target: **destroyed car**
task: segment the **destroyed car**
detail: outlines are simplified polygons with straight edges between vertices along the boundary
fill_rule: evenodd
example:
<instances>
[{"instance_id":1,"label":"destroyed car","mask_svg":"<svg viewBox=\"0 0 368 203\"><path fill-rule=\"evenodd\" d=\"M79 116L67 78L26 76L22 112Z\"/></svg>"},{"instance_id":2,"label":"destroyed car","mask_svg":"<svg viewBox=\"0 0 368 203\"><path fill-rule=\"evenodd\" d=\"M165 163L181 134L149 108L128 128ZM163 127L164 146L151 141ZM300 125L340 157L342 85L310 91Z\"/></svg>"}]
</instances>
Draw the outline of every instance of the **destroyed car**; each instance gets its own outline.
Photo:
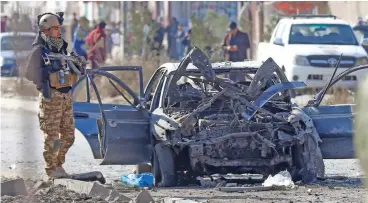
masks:
<instances>
[{"instance_id":1,"label":"destroyed car","mask_svg":"<svg viewBox=\"0 0 368 203\"><path fill-rule=\"evenodd\" d=\"M74 96L82 83L86 85L87 101L74 101L73 105L76 127L87 139L95 159L102 159L101 165L138 165L138 173L151 171L154 175L156 186L176 186L179 175L190 176L235 173L253 173L262 174L266 177L270 174L275 174L283 170L288 170L294 179L308 183L324 176L324 166L323 159L342 159L355 157L352 143L353 127L353 105L340 105L322 106L321 102L327 89L350 73L367 67L364 66L348 69L334 78L306 107L299 107L291 101L291 90L307 86L302 82L289 82L280 67L270 58L262 64L254 61L211 63L200 49L194 48L179 64L167 63L158 68L143 90L142 67L106 67L89 71L73 87ZM97 75L108 78L129 104L104 104L101 99L100 92L93 79ZM138 95L122 81L115 76L111 71L137 71L140 76ZM98 102L91 103L89 89L94 89ZM229 74L238 75L236 82L228 78ZM152 167L146 167L148 162ZM128 95L132 100L128 100Z\"/></svg>"}]
</instances>

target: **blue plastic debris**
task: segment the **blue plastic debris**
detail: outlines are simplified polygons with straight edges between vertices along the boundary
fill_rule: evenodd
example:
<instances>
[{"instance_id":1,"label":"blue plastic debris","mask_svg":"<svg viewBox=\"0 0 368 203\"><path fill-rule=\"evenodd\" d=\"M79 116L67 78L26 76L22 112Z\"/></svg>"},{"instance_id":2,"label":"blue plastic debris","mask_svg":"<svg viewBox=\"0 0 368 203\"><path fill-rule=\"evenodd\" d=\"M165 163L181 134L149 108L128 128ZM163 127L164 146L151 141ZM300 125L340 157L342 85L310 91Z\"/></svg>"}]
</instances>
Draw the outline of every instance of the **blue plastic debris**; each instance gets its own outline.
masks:
<instances>
[{"instance_id":1,"label":"blue plastic debris","mask_svg":"<svg viewBox=\"0 0 368 203\"><path fill-rule=\"evenodd\" d=\"M135 174L121 175L121 182L125 185L133 187L146 187L153 186L154 182L154 178L152 173L143 173L141 174Z\"/></svg>"}]
</instances>

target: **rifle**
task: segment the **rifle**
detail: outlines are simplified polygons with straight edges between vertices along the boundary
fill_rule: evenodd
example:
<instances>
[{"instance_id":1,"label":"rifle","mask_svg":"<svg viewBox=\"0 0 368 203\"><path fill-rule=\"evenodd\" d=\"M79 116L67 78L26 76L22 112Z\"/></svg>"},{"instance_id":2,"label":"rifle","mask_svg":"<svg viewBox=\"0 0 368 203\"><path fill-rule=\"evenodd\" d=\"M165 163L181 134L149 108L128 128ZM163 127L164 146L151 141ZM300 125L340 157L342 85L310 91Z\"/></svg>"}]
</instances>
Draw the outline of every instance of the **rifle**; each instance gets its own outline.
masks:
<instances>
[{"instance_id":1,"label":"rifle","mask_svg":"<svg viewBox=\"0 0 368 203\"><path fill-rule=\"evenodd\" d=\"M46 58L45 63L49 62L51 60L64 60L73 70L79 76L83 75L84 73L85 67L88 62L83 56L71 55L66 55L58 53L52 53L52 52L48 54L46 52ZM76 64L83 69L83 73L74 65Z\"/></svg>"},{"instance_id":2,"label":"rifle","mask_svg":"<svg viewBox=\"0 0 368 203\"><path fill-rule=\"evenodd\" d=\"M86 64L88 64L88 62L83 56L71 55L65 55L57 53L44 53L43 59L46 66L51 65L51 60L64 60L73 70L79 77L85 74ZM51 90L49 85L49 81L48 79L44 79L44 80L41 85L42 85L42 93L46 99L51 99ZM76 64L81 68L82 72L74 65ZM64 67L61 68L65 70L63 71L66 71Z\"/></svg>"}]
</instances>

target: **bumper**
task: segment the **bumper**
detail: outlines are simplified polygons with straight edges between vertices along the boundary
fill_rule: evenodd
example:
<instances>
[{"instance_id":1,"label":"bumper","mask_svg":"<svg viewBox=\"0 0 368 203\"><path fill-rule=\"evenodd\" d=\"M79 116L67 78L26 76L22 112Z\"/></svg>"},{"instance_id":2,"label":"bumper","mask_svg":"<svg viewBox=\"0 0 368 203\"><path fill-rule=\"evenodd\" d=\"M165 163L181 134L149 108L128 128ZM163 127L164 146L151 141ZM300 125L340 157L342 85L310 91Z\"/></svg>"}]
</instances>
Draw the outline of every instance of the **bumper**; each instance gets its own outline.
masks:
<instances>
[{"instance_id":1,"label":"bumper","mask_svg":"<svg viewBox=\"0 0 368 203\"><path fill-rule=\"evenodd\" d=\"M17 74L17 69L16 65L12 64L5 64L1 66L1 76L16 76Z\"/></svg>"},{"instance_id":2,"label":"bumper","mask_svg":"<svg viewBox=\"0 0 368 203\"><path fill-rule=\"evenodd\" d=\"M325 86L330 80L334 72L335 68L316 67L308 66L298 66L294 65L286 68L286 75L289 81L301 81L306 84L308 88L321 88ZM363 80L366 76L367 70L361 70L352 73L348 75L343 79L342 79L334 85L334 87L353 88L357 87L358 83ZM342 72L349 68L338 68L336 72L335 77Z\"/></svg>"},{"instance_id":3,"label":"bumper","mask_svg":"<svg viewBox=\"0 0 368 203\"><path fill-rule=\"evenodd\" d=\"M250 172L264 174L268 174L267 170L278 166L281 164L292 166L292 145L287 144L275 148L271 148L266 146L260 146L253 136L257 136L248 132L243 133L233 133L222 136L223 137L212 138L204 143L194 143L189 145L189 157L192 170L204 174L208 173L246 173Z\"/></svg>"}]
</instances>

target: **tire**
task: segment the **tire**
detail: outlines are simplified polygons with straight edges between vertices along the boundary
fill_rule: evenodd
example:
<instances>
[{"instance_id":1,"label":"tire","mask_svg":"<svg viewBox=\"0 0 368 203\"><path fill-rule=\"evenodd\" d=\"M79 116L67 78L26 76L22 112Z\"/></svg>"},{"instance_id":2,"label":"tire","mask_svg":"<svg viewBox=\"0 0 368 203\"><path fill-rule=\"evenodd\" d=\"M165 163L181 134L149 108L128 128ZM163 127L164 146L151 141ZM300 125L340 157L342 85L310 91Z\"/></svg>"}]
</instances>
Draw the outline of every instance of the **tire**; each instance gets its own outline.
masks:
<instances>
[{"instance_id":1,"label":"tire","mask_svg":"<svg viewBox=\"0 0 368 203\"><path fill-rule=\"evenodd\" d=\"M293 170L292 175L293 181L300 181L300 180L304 183L310 183L314 181L318 178L323 179L325 175L325 167L321 151L318 145L314 150L309 150L310 148L311 142L314 142L310 136L308 137L303 145L296 146L293 152L294 172Z\"/></svg>"},{"instance_id":2,"label":"tire","mask_svg":"<svg viewBox=\"0 0 368 203\"><path fill-rule=\"evenodd\" d=\"M177 182L177 176L175 168L174 159L174 154L172 150L168 145L164 145L163 143L159 143L155 145L154 161L153 168L155 175L155 184L160 187L169 187L176 186ZM156 162L157 164L154 163Z\"/></svg>"},{"instance_id":3,"label":"tire","mask_svg":"<svg viewBox=\"0 0 368 203\"><path fill-rule=\"evenodd\" d=\"M151 165L147 164L138 164L140 165L136 165L136 174L149 173L151 173L152 169Z\"/></svg>"}]
</instances>

